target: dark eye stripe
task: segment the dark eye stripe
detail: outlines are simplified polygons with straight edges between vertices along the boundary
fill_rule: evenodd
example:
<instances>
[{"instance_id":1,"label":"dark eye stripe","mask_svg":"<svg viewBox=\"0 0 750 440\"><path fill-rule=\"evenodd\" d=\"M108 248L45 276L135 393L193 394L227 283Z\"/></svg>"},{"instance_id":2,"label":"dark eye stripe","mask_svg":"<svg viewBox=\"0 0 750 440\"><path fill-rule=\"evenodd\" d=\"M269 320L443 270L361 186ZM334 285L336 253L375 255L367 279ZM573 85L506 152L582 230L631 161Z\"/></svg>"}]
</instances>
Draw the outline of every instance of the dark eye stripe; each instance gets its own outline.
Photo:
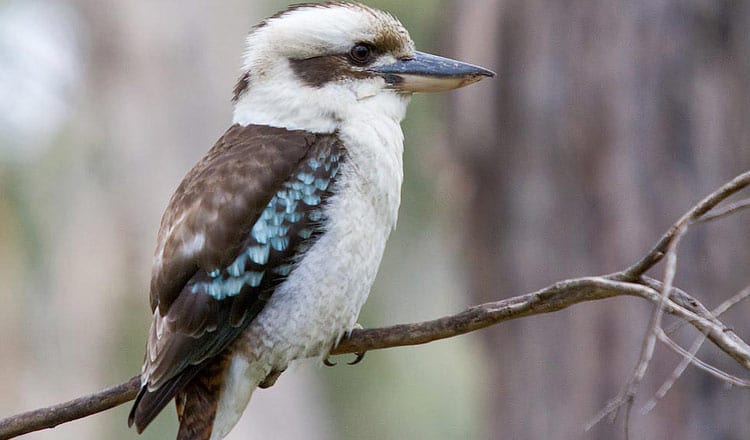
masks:
<instances>
[{"instance_id":1,"label":"dark eye stripe","mask_svg":"<svg viewBox=\"0 0 750 440\"><path fill-rule=\"evenodd\" d=\"M321 87L330 82L348 78L357 79L369 77L371 74L358 67L354 67L348 55L344 54L329 55L299 60L291 59L289 61L291 67L297 77L307 84L314 87Z\"/></svg>"}]
</instances>

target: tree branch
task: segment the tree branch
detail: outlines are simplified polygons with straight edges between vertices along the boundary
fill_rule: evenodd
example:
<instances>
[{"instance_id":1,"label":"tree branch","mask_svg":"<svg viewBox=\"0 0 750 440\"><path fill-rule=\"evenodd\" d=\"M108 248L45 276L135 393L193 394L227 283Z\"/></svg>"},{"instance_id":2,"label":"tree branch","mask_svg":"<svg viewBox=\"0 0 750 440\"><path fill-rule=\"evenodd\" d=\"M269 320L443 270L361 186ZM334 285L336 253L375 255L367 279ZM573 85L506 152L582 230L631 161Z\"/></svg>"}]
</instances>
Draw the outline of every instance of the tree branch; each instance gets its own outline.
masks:
<instances>
[{"instance_id":1,"label":"tree branch","mask_svg":"<svg viewBox=\"0 0 750 440\"><path fill-rule=\"evenodd\" d=\"M593 301L624 295L640 297L657 304L661 297L660 292L647 285L621 281L622 273L607 276L579 278L559 282L536 292L472 307L458 314L420 323L404 324L381 328L355 330L336 347L331 350L331 354L345 354L379 349L422 344L467 333L503 322L528 316L555 312L582 302ZM0 439L7 439L27 433L52 427L109 409L134 399L141 380L137 375L127 382L84 397L57 405L28 412L0 420ZM713 318L702 313L690 310L678 304L689 303L694 310L699 302L674 289L675 298L665 300L664 311L687 320L700 331L725 335L730 332ZM733 338L713 338L714 343L734 358L743 360L742 365L750 370L750 349L744 342L737 344ZM642 280L647 284L651 281Z\"/></svg>"},{"instance_id":2,"label":"tree branch","mask_svg":"<svg viewBox=\"0 0 750 440\"><path fill-rule=\"evenodd\" d=\"M60 404L19 414L5 419L0 420L0 439L4 440L39 430L52 428L60 424L92 415L120 405L134 399L140 386L140 376L135 376L128 381L87 396L68 401Z\"/></svg>"},{"instance_id":3,"label":"tree branch","mask_svg":"<svg viewBox=\"0 0 750 440\"><path fill-rule=\"evenodd\" d=\"M697 221L723 201L733 195L750 185L750 171L739 175L702 200L681 217L660 239L651 251L640 260L629 268L623 271L627 277L631 277L635 278L643 274L660 261L664 256L675 235L683 225ZM735 208L730 212L737 212L740 210ZM722 212L720 216L726 216L727 212Z\"/></svg>"},{"instance_id":4,"label":"tree branch","mask_svg":"<svg viewBox=\"0 0 750 440\"><path fill-rule=\"evenodd\" d=\"M695 298L676 288L671 287L674 268L670 266L665 284L642 275L660 261L675 245L674 240L682 235L690 225L708 219L722 218L742 210L747 205L744 201L713 215L705 216L721 202L750 184L750 171L737 177L704 199L684 215L665 233L651 251L628 269L609 275L572 279L558 282L538 291L472 307L460 313L429 321L381 328L355 330L330 351L332 355L361 352L379 349L422 344L467 333L510 320L558 311L583 302L600 300L618 296L634 296L648 300L658 307L658 314L668 313L678 317L690 324L743 367L750 371L750 347ZM106 410L132 400L135 396L140 385L140 379L138 375L126 382L90 395L49 407L31 411L0 420L0 440L52 427ZM661 326L656 326L656 330L661 337ZM650 326L648 334L653 334L654 326ZM614 408L604 408L610 413Z\"/></svg>"}]
</instances>

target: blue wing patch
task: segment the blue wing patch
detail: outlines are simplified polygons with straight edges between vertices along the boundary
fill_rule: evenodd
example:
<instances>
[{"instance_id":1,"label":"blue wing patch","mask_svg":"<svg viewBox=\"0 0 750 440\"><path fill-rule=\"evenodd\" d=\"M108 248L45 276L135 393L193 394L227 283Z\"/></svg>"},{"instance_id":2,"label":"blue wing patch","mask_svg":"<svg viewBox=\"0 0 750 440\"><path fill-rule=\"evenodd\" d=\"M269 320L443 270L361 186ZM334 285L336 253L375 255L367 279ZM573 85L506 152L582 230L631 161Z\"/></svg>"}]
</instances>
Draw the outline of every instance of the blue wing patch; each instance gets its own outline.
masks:
<instances>
[{"instance_id":1,"label":"blue wing patch","mask_svg":"<svg viewBox=\"0 0 750 440\"><path fill-rule=\"evenodd\" d=\"M311 156L301 163L297 171L278 189L253 226L240 253L231 264L221 271L215 270L208 274L209 278L195 279L189 283L188 290L193 293L205 293L218 300L238 295L246 288L259 288L272 278L287 277L292 271L301 254L307 251L322 230L325 221L322 207L331 192L331 188L339 169L342 152L337 148L326 148L319 151L311 151Z\"/></svg>"}]
</instances>

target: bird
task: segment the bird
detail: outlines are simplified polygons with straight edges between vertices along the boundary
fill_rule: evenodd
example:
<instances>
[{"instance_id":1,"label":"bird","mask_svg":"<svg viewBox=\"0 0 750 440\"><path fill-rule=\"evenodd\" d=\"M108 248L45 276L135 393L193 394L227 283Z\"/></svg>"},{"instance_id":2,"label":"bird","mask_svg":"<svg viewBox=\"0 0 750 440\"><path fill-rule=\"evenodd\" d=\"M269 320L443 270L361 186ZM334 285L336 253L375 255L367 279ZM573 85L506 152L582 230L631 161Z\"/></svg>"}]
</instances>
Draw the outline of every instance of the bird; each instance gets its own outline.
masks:
<instances>
[{"instance_id":1,"label":"bird","mask_svg":"<svg viewBox=\"0 0 750 440\"><path fill-rule=\"evenodd\" d=\"M177 440L218 440L224 438L239 420L255 389L270 387L293 360L308 358L326 359L331 349L357 326L357 317L371 289L389 236L397 221L403 175L403 135L400 125L413 93L449 91L495 75L489 69L417 51L407 30L394 15L356 2L332 2L294 4L256 24L247 36L240 77L234 89L232 125L184 178L170 199L161 220L152 267L149 298L152 315L141 377L141 386L127 421L140 434L171 400L175 400L179 424Z\"/></svg>"}]
</instances>

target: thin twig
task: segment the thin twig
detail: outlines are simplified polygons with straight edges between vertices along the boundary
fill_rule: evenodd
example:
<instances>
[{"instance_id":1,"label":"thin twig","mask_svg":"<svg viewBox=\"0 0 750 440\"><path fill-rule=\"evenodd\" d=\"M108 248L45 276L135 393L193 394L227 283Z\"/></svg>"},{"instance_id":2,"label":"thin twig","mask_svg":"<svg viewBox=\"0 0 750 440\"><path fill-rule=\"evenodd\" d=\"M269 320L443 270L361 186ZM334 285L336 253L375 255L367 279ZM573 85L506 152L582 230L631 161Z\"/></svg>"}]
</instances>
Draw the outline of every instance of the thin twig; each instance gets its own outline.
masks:
<instances>
[{"instance_id":1,"label":"thin twig","mask_svg":"<svg viewBox=\"0 0 750 440\"><path fill-rule=\"evenodd\" d=\"M702 361L696 357L695 357L666 335L662 329L658 329L657 333L657 337L669 347L673 349L677 353L686 358L690 358L690 363L707 373L714 376L723 381L735 386L744 387L750 387L750 380L743 379L725 372Z\"/></svg>"},{"instance_id":2,"label":"thin twig","mask_svg":"<svg viewBox=\"0 0 750 440\"><path fill-rule=\"evenodd\" d=\"M718 317L742 301L750 297L750 285L748 285L730 298L721 303L721 304L712 310L711 312L713 316Z\"/></svg>"},{"instance_id":3,"label":"thin twig","mask_svg":"<svg viewBox=\"0 0 750 440\"><path fill-rule=\"evenodd\" d=\"M676 382L686 369L692 362L700 348L706 340L706 336L702 334L702 335L695 339L688 352L686 357L684 355L681 361L666 381L662 384L654 395L644 406L642 410L642 414L646 414L655 408L656 404L664 397ZM668 335L664 331L665 336Z\"/></svg>"},{"instance_id":4,"label":"thin twig","mask_svg":"<svg viewBox=\"0 0 750 440\"><path fill-rule=\"evenodd\" d=\"M713 221L724 218L733 214L739 211L750 208L750 199L745 199L730 204L715 212L711 212L703 216L695 221L695 223L705 223Z\"/></svg>"},{"instance_id":5,"label":"thin twig","mask_svg":"<svg viewBox=\"0 0 750 440\"><path fill-rule=\"evenodd\" d=\"M687 231L688 227L687 223L682 223L678 228L668 248L666 255L666 263L664 279L664 284L658 305L654 309L650 326L643 343L642 355L635 373L629 385L629 392L634 397L638 387L642 381L652 358L658 333L662 331L661 324L663 313L663 306L666 301L673 286L677 268L677 251L679 243L681 239ZM626 415L626 420L629 420L630 413L632 409L633 398L631 398L625 407Z\"/></svg>"},{"instance_id":6,"label":"thin twig","mask_svg":"<svg viewBox=\"0 0 750 440\"><path fill-rule=\"evenodd\" d=\"M647 331L642 344L638 361L629 378L619 393L605 405L605 409L599 412L586 426L587 431L606 417L612 422L621 408L624 410L624 431L626 440L629 438L629 423L632 406L639 386L643 379L653 356L657 338L657 333L661 328L661 322L665 306L671 293L677 265L677 249L680 239L687 231L688 227L687 223L682 223L676 230L666 250L667 259L663 284L661 291L651 316Z\"/></svg>"},{"instance_id":7,"label":"thin twig","mask_svg":"<svg viewBox=\"0 0 750 440\"><path fill-rule=\"evenodd\" d=\"M658 402L663 399L686 369L691 364L693 359L706 339L706 334L701 334L693 343L688 352L689 356L684 356L668 378L659 388L652 398L644 405L642 412L646 414L655 408ZM712 315L717 318L737 304L750 296L750 286L747 286L736 294L722 303L711 311ZM684 321L679 321L664 331L667 336L671 334L684 324Z\"/></svg>"},{"instance_id":8,"label":"thin twig","mask_svg":"<svg viewBox=\"0 0 750 440\"><path fill-rule=\"evenodd\" d=\"M739 175L702 200L685 214L664 234L653 248L643 257L637 262L623 272L629 278L634 279L639 277L659 262L663 258L666 251L676 232L682 225L693 221L701 217L724 200L750 185L750 171Z\"/></svg>"},{"instance_id":9,"label":"thin twig","mask_svg":"<svg viewBox=\"0 0 750 440\"><path fill-rule=\"evenodd\" d=\"M737 304L750 297L750 285L744 288L736 294L722 303L711 311L711 316L718 317ZM665 331L669 336L685 325L685 321L678 321L669 326Z\"/></svg>"}]
</instances>

